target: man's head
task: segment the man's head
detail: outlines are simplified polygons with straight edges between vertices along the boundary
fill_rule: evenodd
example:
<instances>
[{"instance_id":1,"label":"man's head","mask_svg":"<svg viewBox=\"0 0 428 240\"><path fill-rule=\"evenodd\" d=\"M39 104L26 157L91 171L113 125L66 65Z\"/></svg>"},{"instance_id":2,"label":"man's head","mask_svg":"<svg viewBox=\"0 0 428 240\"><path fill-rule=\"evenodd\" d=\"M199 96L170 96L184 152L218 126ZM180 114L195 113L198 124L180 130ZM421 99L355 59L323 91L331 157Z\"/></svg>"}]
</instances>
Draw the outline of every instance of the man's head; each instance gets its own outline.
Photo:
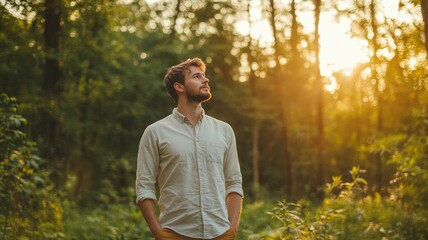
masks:
<instances>
[{"instance_id":1,"label":"man's head","mask_svg":"<svg viewBox=\"0 0 428 240\"><path fill-rule=\"evenodd\" d=\"M164 78L164 83L168 93L173 99L177 104L178 102L178 96L174 86L175 82L176 83L184 84L186 72L191 70L188 69L192 66L198 68L203 72L205 72L206 66L204 62L201 59L197 58L191 58L177 65L170 67L167 72Z\"/></svg>"}]
</instances>

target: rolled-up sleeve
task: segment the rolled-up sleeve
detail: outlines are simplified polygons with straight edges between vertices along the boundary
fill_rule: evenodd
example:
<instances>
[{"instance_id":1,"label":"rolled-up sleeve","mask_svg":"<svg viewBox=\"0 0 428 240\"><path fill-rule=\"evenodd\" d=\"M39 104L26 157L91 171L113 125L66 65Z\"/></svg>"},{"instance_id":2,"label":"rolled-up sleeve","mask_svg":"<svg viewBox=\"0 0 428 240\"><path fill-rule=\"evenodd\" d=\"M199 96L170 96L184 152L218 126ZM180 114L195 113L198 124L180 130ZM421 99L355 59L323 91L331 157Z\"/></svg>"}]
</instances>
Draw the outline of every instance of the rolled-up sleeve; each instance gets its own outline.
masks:
<instances>
[{"instance_id":1,"label":"rolled-up sleeve","mask_svg":"<svg viewBox=\"0 0 428 240\"><path fill-rule=\"evenodd\" d=\"M228 125L227 131L228 141L229 142L228 147L225 153L225 159L224 172L225 178L226 196L233 192L237 193L243 197L244 195L242 185L242 175L240 169L240 165L239 163L235 136L232 128Z\"/></svg>"},{"instance_id":2,"label":"rolled-up sleeve","mask_svg":"<svg viewBox=\"0 0 428 240\"><path fill-rule=\"evenodd\" d=\"M138 151L137 161L136 180L135 184L136 190L136 202L138 205L138 202L146 199L150 199L157 200L156 195L156 191L155 187L156 179L158 173L159 163L159 159L158 142L155 136L155 133L149 125L144 132L141 138Z\"/></svg>"}]
</instances>

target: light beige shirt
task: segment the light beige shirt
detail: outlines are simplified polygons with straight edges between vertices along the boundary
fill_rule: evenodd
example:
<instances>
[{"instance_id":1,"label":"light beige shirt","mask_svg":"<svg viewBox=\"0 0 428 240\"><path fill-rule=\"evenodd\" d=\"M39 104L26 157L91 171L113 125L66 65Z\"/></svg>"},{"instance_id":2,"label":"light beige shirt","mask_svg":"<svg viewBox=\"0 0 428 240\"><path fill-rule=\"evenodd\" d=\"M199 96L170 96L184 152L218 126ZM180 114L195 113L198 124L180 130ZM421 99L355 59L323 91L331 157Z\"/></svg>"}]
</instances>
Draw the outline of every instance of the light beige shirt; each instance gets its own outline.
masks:
<instances>
[{"instance_id":1,"label":"light beige shirt","mask_svg":"<svg viewBox=\"0 0 428 240\"><path fill-rule=\"evenodd\" d=\"M229 124L203 114L198 124L193 128L187 118L178 112L175 107L171 115L147 127L141 139L138 153L136 179L136 202L146 199L157 200L155 186L156 180L159 184L160 196L158 203L160 208L160 214L159 218L162 228L168 228L182 235L194 238L213 238L219 236L229 229L229 224L226 202L227 193L235 192L243 196L242 181L234 133Z\"/></svg>"}]
</instances>

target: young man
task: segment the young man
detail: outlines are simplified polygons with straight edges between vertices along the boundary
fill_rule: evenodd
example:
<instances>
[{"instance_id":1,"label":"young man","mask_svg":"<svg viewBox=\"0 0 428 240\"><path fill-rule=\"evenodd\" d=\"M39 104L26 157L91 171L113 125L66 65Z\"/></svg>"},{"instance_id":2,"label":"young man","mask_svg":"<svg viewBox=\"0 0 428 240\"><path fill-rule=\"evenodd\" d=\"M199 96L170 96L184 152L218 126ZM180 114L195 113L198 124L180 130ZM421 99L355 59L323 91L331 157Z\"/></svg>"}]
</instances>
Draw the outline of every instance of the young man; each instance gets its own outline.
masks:
<instances>
[{"instance_id":1,"label":"young man","mask_svg":"<svg viewBox=\"0 0 428 240\"><path fill-rule=\"evenodd\" d=\"M230 125L205 114L201 103L208 101L211 97L209 81L205 76L205 65L200 58L192 58L168 69L164 79L165 86L168 92L177 104L171 115L154 123L146 128L140 142L138 154L136 177L136 201L152 233L157 240L170 239L214 239L219 240L236 238L241 213L243 192L241 175L234 133ZM156 193L155 184L158 183L160 195L158 201L160 212L159 218L155 209Z\"/></svg>"}]
</instances>

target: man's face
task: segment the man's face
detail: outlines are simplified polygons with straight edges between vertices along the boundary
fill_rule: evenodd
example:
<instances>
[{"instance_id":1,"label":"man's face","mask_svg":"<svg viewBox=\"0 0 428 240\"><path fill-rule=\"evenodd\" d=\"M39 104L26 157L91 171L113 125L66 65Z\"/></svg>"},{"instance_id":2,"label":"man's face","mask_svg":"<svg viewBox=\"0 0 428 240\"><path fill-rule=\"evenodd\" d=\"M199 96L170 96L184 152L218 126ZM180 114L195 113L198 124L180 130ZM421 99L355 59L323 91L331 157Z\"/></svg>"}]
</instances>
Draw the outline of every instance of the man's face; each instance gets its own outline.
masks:
<instances>
[{"instance_id":1,"label":"man's face","mask_svg":"<svg viewBox=\"0 0 428 240\"><path fill-rule=\"evenodd\" d=\"M185 72L185 79L184 81L185 93L189 101L193 102L197 102L199 103L208 101L211 97L212 96L210 90L209 84L209 80L205 77L205 73L199 68L195 66L190 66L188 70L186 71Z\"/></svg>"}]
</instances>

